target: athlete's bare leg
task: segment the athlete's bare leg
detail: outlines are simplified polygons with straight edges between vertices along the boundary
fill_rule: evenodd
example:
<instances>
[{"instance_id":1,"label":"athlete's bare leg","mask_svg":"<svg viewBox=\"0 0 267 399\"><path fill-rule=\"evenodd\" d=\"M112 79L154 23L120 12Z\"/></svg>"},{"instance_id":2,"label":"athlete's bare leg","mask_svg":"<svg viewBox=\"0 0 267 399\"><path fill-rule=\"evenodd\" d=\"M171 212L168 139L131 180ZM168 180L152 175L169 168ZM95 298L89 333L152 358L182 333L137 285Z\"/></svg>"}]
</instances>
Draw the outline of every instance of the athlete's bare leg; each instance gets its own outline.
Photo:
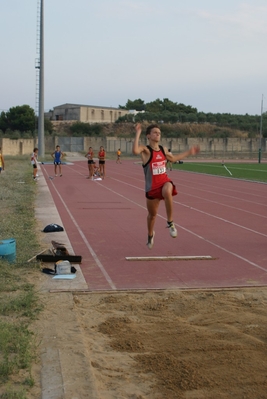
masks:
<instances>
[{"instance_id":1,"label":"athlete's bare leg","mask_svg":"<svg viewBox=\"0 0 267 399\"><path fill-rule=\"evenodd\" d=\"M166 213L167 217L167 221L169 222L173 221L173 199L172 197L173 187L172 183L168 182L166 183L165 183L162 189L162 195L164 198Z\"/></svg>"},{"instance_id":2,"label":"athlete's bare leg","mask_svg":"<svg viewBox=\"0 0 267 399\"><path fill-rule=\"evenodd\" d=\"M147 199L147 211L148 209L147 221L148 235L151 236L153 235L154 227L155 222L159 205L160 201L159 199L155 199L151 200L152 199Z\"/></svg>"},{"instance_id":3,"label":"athlete's bare leg","mask_svg":"<svg viewBox=\"0 0 267 399\"><path fill-rule=\"evenodd\" d=\"M94 165L93 164L89 164L89 178L93 179L94 173Z\"/></svg>"}]
</instances>

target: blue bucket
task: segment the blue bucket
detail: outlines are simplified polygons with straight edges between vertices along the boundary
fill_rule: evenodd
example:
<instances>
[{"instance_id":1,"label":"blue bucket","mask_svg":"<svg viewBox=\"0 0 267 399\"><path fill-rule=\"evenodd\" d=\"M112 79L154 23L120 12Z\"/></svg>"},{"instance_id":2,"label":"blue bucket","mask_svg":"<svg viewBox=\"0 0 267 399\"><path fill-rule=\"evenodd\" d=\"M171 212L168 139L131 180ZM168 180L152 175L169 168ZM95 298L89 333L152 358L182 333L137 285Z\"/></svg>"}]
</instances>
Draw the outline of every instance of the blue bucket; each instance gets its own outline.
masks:
<instances>
[{"instance_id":1,"label":"blue bucket","mask_svg":"<svg viewBox=\"0 0 267 399\"><path fill-rule=\"evenodd\" d=\"M16 243L15 239L7 239L5 240L0 240L0 258L2 258L6 260L10 263L11 263L15 262L16 258Z\"/></svg>"}]
</instances>

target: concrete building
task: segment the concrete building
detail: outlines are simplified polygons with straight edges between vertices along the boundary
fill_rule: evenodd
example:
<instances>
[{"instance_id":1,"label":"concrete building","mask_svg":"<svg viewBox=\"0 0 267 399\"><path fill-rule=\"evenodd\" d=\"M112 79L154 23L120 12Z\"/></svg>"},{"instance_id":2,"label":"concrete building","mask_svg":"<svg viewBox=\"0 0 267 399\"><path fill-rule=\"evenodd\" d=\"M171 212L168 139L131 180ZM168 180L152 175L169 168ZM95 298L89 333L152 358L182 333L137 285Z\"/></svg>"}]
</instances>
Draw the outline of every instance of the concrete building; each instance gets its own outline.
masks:
<instances>
[{"instance_id":1,"label":"concrete building","mask_svg":"<svg viewBox=\"0 0 267 399\"><path fill-rule=\"evenodd\" d=\"M71 121L73 122L77 121L87 123L112 123L116 121L120 117L126 115L130 111L117 108L76 104L72 104L66 103L66 104L55 106L53 110L45 114L45 117L50 119L52 121Z\"/></svg>"}]
</instances>

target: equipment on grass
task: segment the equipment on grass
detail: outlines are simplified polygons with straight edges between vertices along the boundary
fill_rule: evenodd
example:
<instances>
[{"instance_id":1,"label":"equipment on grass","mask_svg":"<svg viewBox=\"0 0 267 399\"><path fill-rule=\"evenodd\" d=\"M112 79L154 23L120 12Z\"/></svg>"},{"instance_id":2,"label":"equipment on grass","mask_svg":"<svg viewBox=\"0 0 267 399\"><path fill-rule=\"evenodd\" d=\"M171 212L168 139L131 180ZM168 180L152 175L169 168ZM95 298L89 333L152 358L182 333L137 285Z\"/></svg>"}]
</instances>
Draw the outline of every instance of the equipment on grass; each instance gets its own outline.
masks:
<instances>
[{"instance_id":1,"label":"equipment on grass","mask_svg":"<svg viewBox=\"0 0 267 399\"><path fill-rule=\"evenodd\" d=\"M60 255L62 256L56 255L42 254L36 256L36 260L39 260L43 262L53 263L62 260L67 260L72 263L81 263L82 261L82 257L77 255Z\"/></svg>"},{"instance_id":2,"label":"equipment on grass","mask_svg":"<svg viewBox=\"0 0 267 399\"><path fill-rule=\"evenodd\" d=\"M64 228L61 226L57 224L50 224L46 226L43 230L43 232L47 233L56 232L64 231Z\"/></svg>"},{"instance_id":3,"label":"equipment on grass","mask_svg":"<svg viewBox=\"0 0 267 399\"><path fill-rule=\"evenodd\" d=\"M55 275L68 275L76 273L76 268L72 266L70 262L67 260L64 261L60 260L61 261L57 261L54 265L54 269L47 268L43 268L42 271L43 273Z\"/></svg>"},{"instance_id":4,"label":"equipment on grass","mask_svg":"<svg viewBox=\"0 0 267 399\"><path fill-rule=\"evenodd\" d=\"M63 243L60 243L52 240L51 242L53 247L52 252L52 254L45 254L41 253L36 256L36 260L39 260L45 262L51 263L55 263L58 261L68 261L72 263L81 263L82 261L82 256L76 255L70 255L67 249Z\"/></svg>"},{"instance_id":5,"label":"equipment on grass","mask_svg":"<svg viewBox=\"0 0 267 399\"><path fill-rule=\"evenodd\" d=\"M232 176L232 174L230 170L223 164L224 167L231 176Z\"/></svg>"}]
</instances>

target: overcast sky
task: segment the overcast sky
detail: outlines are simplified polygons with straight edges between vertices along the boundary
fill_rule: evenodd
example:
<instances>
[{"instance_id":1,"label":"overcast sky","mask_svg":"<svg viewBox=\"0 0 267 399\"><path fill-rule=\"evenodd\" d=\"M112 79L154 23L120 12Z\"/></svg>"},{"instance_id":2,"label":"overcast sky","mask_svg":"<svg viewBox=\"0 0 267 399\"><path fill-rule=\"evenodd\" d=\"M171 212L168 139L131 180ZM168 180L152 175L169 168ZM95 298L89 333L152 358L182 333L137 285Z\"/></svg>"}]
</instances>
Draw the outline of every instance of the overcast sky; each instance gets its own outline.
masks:
<instances>
[{"instance_id":1,"label":"overcast sky","mask_svg":"<svg viewBox=\"0 0 267 399\"><path fill-rule=\"evenodd\" d=\"M261 111L261 101L264 94L263 111L267 112L267 0L261 0L93 0L44 0L45 110L67 103L117 107L126 104L128 99L133 100L140 98L146 102L167 98L174 102L190 105L203 112L259 115ZM35 59L39 56L36 49L38 0L1 0L1 23L0 110L7 111L10 107L27 104L35 109L36 78Z\"/></svg>"}]
</instances>

